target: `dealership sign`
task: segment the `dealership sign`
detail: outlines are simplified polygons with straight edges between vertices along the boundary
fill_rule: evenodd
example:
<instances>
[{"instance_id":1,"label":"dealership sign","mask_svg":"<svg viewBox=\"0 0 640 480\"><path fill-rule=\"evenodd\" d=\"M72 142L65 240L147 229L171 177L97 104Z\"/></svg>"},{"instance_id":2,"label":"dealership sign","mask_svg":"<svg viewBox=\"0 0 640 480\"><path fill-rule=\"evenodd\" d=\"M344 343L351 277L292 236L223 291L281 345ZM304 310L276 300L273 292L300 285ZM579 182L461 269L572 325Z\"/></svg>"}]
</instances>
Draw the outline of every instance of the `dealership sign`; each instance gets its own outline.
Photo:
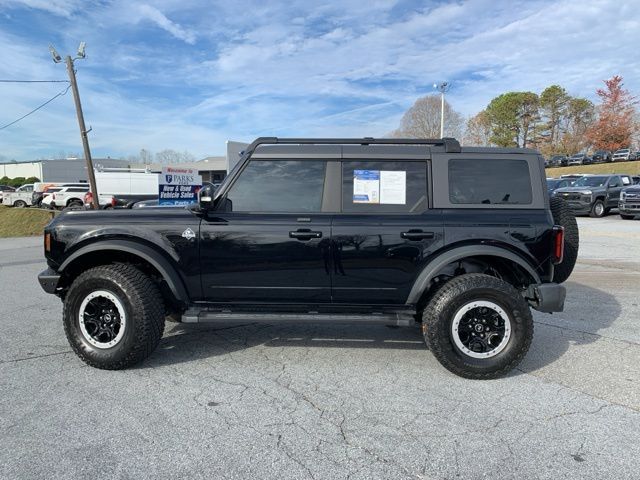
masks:
<instances>
[{"instance_id":1,"label":"dealership sign","mask_svg":"<svg viewBox=\"0 0 640 480\"><path fill-rule=\"evenodd\" d=\"M202 185L202 178L195 169L168 167L164 167L159 178L159 205L187 205L197 202L197 194Z\"/></svg>"}]
</instances>

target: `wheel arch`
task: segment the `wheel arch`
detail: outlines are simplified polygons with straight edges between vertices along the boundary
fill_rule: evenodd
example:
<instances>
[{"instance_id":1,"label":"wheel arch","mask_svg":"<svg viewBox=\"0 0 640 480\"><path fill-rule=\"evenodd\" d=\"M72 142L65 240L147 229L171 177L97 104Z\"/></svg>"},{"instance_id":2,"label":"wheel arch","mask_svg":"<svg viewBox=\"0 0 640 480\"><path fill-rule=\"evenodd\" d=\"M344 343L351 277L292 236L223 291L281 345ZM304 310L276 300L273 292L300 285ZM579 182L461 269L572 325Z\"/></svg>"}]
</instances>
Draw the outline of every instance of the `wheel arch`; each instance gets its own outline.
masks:
<instances>
[{"instance_id":1,"label":"wheel arch","mask_svg":"<svg viewBox=\"0 0 640 480\"><path fill-rule=\"evenodd\" d=\"M526 276L530 283L541 283L540 277L533 267L522 257L505 249L488 245L475 245L458 247L443 253L435 257L421 272L416 279L410 292L406 303L417 305L421 299L429 290L433 280L451 264L465 260L476 260L495 259L503 266L512 266L520 274Z\"/></svg>"},{"instance_id":2,"label":"wheel arch","mask_svg":"<svg viewBox=\"0 0 640 480\"><path fill-rule=\"evenodd\" d=\"M66 279L74 278L80 272L94 266L120 262L125 263L134 263L140 266L146 273L157 277L163 281L175 304L189 305L189 297L184 284L176 268L158 252L149 246L132 241L113 239L115 240L105 240L83 246L71 254L61 265L57 271Z\"/></svg>"}]
</instances>

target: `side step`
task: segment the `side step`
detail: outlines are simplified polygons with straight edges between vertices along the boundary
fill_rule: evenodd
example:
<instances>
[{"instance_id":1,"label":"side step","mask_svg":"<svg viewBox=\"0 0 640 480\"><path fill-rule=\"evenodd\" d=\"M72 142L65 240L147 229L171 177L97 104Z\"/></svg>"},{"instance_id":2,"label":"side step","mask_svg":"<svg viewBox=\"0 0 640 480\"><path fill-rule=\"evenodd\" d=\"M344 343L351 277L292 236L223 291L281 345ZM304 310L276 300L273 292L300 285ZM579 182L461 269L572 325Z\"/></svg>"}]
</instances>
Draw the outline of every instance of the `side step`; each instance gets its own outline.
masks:
<instances>
[{"instance_id":1,"label":"side step","mask_svg":"<svg viewBox=\"0 0 640 480\"><path fill-rule=\"evenodd\" d=\"M412 326L416 322L412 314L404 313L339 314L333 313L320 313L316 312L298 313L285 312L281 313L264 313L220 311L190 308L182 316L182 323L301 323L365 324L371 324L399 326Z\"/></svg>"}]
</instances>

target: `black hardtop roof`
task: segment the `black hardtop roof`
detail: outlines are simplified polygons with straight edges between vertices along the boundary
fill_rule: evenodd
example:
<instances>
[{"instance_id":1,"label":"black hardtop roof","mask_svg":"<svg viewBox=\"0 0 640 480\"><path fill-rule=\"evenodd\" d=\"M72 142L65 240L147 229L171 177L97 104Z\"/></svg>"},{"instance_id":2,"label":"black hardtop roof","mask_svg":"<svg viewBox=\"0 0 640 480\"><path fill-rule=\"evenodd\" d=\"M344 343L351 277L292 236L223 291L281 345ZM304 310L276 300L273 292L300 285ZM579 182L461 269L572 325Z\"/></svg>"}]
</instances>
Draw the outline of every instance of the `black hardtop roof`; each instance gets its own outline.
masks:
<instances>
[{"instance_id":1,"label":"black hardtop roof","mask_svg":"<svg viewBox=\"0 0 640 480\"><path fill-rule=\"evenodd\" d=\"M351 157L376 153L377 155L393 154L405 156L423 156L430 153L466 153L481 154L485 153L502 154L538 154L537 150L522 148L481 147L461 147L459 142L455 138L432 139L384 138L294 138L260 137L250 144L243 153L243 157L250 155L254 157L271 158L281 155L311 158L328 157L338 158L345 154Z\"/></svg>"}]
</instances>

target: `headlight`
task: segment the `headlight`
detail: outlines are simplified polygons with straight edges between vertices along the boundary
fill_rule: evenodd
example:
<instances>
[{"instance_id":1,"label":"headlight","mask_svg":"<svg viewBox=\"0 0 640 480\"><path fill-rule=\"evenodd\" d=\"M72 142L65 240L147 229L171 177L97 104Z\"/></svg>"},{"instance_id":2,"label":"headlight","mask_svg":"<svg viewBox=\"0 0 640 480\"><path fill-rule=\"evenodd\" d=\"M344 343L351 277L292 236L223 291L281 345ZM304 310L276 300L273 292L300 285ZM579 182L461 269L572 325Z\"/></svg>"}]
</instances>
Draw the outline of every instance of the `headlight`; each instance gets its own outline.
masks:
<instances>
[{"instance_id":1,"label":"headlight","mask_svg":"<svg viewBox=\"0 0 640 480\"><path fill-rule=\"evenodd\" d=\"M582 192L585 195L590 195L588 196L592 195L593 192L589 190L586 190Z\"/></svg>"},{"instance_id":2,"label":"headlight","mask_svg":"<svg viewBox=\"0 0 640 480\"><path fill-rule=\"evenodd\" d=\"M626 192L622 191L620 197L621 200L625 200L626 196Z\"/></svg>"}]
</instances>

